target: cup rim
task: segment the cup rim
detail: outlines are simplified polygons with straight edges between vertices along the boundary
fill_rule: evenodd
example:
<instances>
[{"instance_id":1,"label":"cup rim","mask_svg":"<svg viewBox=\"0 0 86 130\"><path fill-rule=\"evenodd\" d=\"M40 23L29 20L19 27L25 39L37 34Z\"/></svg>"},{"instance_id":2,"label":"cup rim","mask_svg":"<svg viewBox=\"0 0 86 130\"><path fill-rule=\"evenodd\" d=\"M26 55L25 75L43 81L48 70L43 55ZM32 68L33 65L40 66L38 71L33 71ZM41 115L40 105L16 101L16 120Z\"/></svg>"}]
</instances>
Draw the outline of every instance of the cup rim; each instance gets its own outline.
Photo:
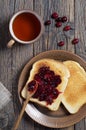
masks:
<instances>
[{"instance_id":1,"label":"cup rim","mask_svg":"<svg viewBox=\"0 0 86 130\"><path fill-rule=\"evenodd\" d=\"M23 10L19 11L13 15L11 19L10 20L9 25L9 29L10 33L14 40L20 43L24 44L28 44L36 42L41 36L44 31L44 26L43 21L39 15L33 11L31 10ZM40 23L40 27L41 25L40 31L37 37L32 40L28 41L25 41L21 40L14 35L16 34L14 34L12 25L14 20L18 15L22 14L23 13L30 13L34 15L38 20Z\"/></svg>"}]
</instances>

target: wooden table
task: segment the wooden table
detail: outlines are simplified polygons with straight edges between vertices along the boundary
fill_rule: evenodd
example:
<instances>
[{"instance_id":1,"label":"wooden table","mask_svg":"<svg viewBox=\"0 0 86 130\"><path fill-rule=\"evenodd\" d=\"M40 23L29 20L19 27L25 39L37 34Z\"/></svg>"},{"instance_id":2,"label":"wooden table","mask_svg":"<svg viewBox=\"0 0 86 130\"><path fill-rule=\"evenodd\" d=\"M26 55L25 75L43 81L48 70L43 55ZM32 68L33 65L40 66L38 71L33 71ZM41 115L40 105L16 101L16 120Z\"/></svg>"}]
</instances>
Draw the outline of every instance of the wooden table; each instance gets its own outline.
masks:
<instances>
[{"instance_id":1,"label":"wooden table","mask_svg":"<svg viewBox=\"0 0 86 130\"><path fill-rule=\"evenodd\" d=\"M33 57L41 52L48 50L54 50L52 49L59 50L67 50L71 52L75 53L80 56L85 60L86 60L86 0L9 0L3 1L5 0L0 0L0 80L12 94L12 100L8 106L2 110L0 114L2 113L8 115L8 125L2 130L11 130L13 124L15 119L19 113L21 108L20 105L17 93L17 89L19 76L25 64ZM29 45L16 44L10 49L7 48L7 43L11 38L11 37L9 33L8 24L11 17L14 13L23 9L28 9L33 10L37 13L42 17L44 21L51 19L50 15L54 12L58 12L59 16L67 16L69 21L69 25L70 23L73 28L74 25L74 29L70 37L68 33L66 38L65 36L58 32L62 32L62 27L58 29L53 25L55 24L54 20L52 20L52 24L50 26L46 26L45 31L40 40L33 44ZM55 129L45 127L38 124L31 119L25 114L21 122L20 126L18 130L53 130ZM82 120L76 124L67 128L60 129L63 130L86 130L86 119ZM75 45L72 45L71 42L74 37L79 38L79 43ZM60 48L57 44L59 40L63 40L65 41L65 45L61 47ZM57 130L61 130L59 129L57 128Z\"/></svg>"}]
</instances>

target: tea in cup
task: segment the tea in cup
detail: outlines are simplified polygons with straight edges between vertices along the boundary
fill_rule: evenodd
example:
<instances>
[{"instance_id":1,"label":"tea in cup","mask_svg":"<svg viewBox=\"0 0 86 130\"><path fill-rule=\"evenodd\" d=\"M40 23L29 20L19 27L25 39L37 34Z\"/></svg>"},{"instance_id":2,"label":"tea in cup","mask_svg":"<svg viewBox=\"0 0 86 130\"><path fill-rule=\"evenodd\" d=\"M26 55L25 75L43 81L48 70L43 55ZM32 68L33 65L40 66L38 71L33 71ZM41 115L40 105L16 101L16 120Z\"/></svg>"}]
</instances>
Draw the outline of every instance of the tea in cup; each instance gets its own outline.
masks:
<instances>
[{"instance_id":1,"label":"tea in cup","mask_svg":"<svg viewBox=\"0 0 86 130\"><path fill-rule=\"evenodd\" d=\"M20 11L18 13L14 14L10 21L9 25L9 29L10 33L13 38L13 39L10 40L7 45L9 47L11 47L15 42L16 41L23 44L28 44L33 43L38 40L44 31L44 25L42 20L39 15L32 11L28 10L24 10Z\"/></svg>"}]
</instances>

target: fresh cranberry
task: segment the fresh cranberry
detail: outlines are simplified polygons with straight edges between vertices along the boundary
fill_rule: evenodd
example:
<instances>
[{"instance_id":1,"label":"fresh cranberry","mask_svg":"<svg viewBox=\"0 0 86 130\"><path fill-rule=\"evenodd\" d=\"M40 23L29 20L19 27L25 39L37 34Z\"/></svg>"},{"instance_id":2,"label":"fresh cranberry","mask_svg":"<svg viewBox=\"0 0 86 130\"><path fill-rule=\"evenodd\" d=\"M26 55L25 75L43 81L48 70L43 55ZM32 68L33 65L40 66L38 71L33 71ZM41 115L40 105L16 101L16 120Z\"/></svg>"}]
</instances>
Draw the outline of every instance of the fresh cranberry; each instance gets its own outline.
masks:
<instances>
[{"instance_id":1,"label":"fresh cranberry","mask_svg":"<svg viewBox=\"0 0 86 130\"><path fill-rule=\"evenodd\" d=\"M72 41L72 44L76 44L80 41L79 40L78 38L74 38Z\"/></svg>"},{"instance_id":2,"label":"fresh cranberry","mask_svg":"<svg viewBox=\"0 0 86 130\"><path fill-rule=\"evenodd\" d=\"M50 16L54 19L58 18L58 14L55 12Z\"/></svg>"},{"instance_id":3,"label":"fresh cranberry","mask_svg":"<svg viewBox=\"0 0 86 130\"><path fill-rule=\"evenodd\" d=\"M36 82L37 81L33 80L32 81L28 83L28 91L32 91L30 92L34 91L34 90L36 86Z\"/></svg>"},{"instance_id":4,"label":"fresh cranberry","mask_svg":"<svg viewBox=\"0 0 86 130\"><path fill-rule=\"evenodd\" d=\"M56 20L56 22L62 22L62 17L58 17Z\"/></svg>"},{"instance_id":5,"label":"fresh cranberry","mask_svg":"<svg viewBox=\"0 0 86 130\"><path fill-rule=\"evenodd\" d=\"M62 22L57 22L56 25L56 27L61 27L62 26Z\"/></svg>"},{"instance_id":6,"label":"fresh cranberry","mask_svg":"<svg viewBox=\"0 0 86 130\"><path fill-rule=\"evenodd\" d=\"M48 21L45 21L44 25L50 25L51 24L51 20L46 20Z\"/></svg>"},{"instance_id":7,"label":"fresh cranberry","mask_svg":"<svg viewBox=\"0 0 86 130\"><path fill-rule=\"evenodd\" d=\"M63 15L62 20L63 23L67 21L67 17L65 15L64 17Z\"/></svg>"},{"instance_id":8,"label":"fresh cranberry","mask_svg":"<svg viewBox=\"0 0 86 130\"><path fill-rule=\"evenodd\" d=\"M64 27L63 30L64 31L68 31L72 28L68 25Z\"/></svg>"},{"instance_id":9,"label":"fresh cranberry","mask_svg":"<svg viewBox=\"0 0 86 130\"><path fill-rule=\"evenodd\" d=\"M60 45L60 47L64 45L64 41L60 41L58 44L59 47Z\"/></svg>"}]
</instances>

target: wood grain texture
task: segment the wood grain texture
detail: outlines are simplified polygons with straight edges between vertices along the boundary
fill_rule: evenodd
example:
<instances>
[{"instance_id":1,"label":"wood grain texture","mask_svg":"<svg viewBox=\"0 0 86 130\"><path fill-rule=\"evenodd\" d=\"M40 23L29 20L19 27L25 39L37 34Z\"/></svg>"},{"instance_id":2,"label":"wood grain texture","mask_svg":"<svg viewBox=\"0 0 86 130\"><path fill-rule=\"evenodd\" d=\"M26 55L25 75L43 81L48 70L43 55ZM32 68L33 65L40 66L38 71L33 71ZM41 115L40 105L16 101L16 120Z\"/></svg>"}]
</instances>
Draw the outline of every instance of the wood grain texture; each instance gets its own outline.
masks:
<instances>
[{"instance_id":1,"label":"wood grain texture","mask_svg":"<svg viewBox=\"0 0 86 130\"><path fill-rule=\"evenodd\" d=\"M75 50L77 54L82 55L84 55L85 61L86 59L86 27L85 29L86 23L86 18L85 13L86 9L85 5L86 7L86 1L84 0L79 0L79 3L78 0L75 0L75 37L79 37L80 41L80 43L75 46Z\"/></svg>"},{"instance_id":2,"label":"wood grain texture","mask_svg":"<svg viewBox=\"0 0 86 130\"><path fill-rule=\"evenodd\" d=\"M2 112L7 113L9 116L8 127L2 129L5 130L11 130L14 121L17 117L21 108L20 105L18 97L17 92L18 79L22 69L29 59L43 51L56 49L57 50L67 50L75 53L79 55L85 60L86 60L86 0L0 0L0 80L12 94L13 95L12 100L9 105L5 108L4 108ZM9 49L6 46L7 42L10 40L11 36L10 36L8 27L9 21L13 14L22 9L27 9L34 10L35 12L41 16L44 21L51 19L52 24L51 25L46 27L44 33L40 39L40 40L33 44L29 45L23 45L18 43L13 46L13 48ZM81 120L80 122L74 125L67 128L61 129L54 129L45 127L38 124L31 119L25 114L23 119L18 130L85 130L86 128L86 119ZM72 33L68 32L65 37L62 30L63 26L67 25L65 23L61 28L57 29L55 26L55 21L53 20L51 18L51 13L55 11L58 12L60 17L61 16L66 15L68 18L68 24L74 27L75 28ZM79 38L79 44L76 45L72 45L71 42L74 37ZM58 47L57 44L60 40L64 40L66 44L62 47Z\"/></svg>"}]
</instances>

